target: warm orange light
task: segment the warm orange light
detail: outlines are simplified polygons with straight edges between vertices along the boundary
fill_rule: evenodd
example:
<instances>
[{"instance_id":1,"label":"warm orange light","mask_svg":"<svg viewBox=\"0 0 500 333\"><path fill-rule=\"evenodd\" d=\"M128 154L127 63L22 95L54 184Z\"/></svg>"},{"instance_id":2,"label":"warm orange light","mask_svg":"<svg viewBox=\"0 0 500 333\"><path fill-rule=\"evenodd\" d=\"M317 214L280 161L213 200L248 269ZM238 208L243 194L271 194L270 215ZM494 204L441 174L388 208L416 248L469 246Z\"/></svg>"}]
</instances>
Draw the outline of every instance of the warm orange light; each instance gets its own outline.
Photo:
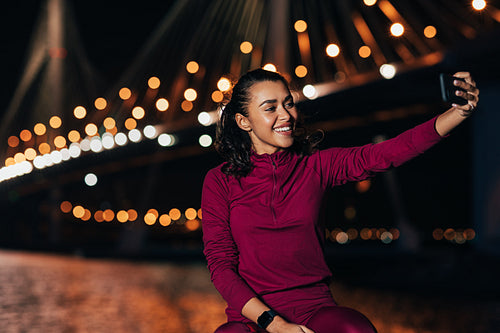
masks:
<instances>
[{"instance_id":1,"label":"warm orange light","mask_svg":"<svg viewBox=\"0 0 500 333\"><path fill-rule=\"evenodd\" d=\"M62 201L60 205L60 209L63 213L67 213L71 212L72 208L72 204L68 201Z\"/></svg>"},{"instance_id":2,"label":"warm orange light","mask_svg":"<svg viewBox=\"0 0 500 333\"><path fill-rule=\"evenodd\" d=\"M135 119L131 118L127 118L129 119L126 119L125 123L124 123L126 128L129 130L135 129L137 127L137 123Z\"/></svg>"},{"instance_id":3,"label":"warm orange light","mask_svg":"<svg viewBox=\"0 0 500 333\"><path fill-rule=\"evenodd\" d=\"M262 67L264 68L262 69L273 72L277 72L277 69L275 65L270 63L267 64Z\"/></svg>"},{"instance_id":4,"label":"warm orange light","mask_svg":"<svg viewBox=\"0 0 500 333\"><path fill-rule=\"evenodd\" d=\"M444 231L444 238L449 241L453 240L455 237L455 230L451 228L449 228Z\"/></svg>"},{"instance_id":5,"label":"warm orange light","mask_svg":"<svg viewBox=\"0 0 500 333\"><path fill-rule=\"evenodd\" d=\"M356 188L358 192L363 193L367 192L370 189L371 185L371 180L367 179L369 180L364 180L357 183L356 184Z\"/></svg>"},{"instance_id":6,"label":"warm orange light","mask_svg":"<svg viewBox=\"0 0 500 333\"><path fill-rule=\"evenodd\" d=\"M295 68L295 73L297 77L302 78L306 76L308 72L307 68L304 65L300 65Z\"/></svg>"},{"instance_id":7,"label":"warm orange light","mask_svg":"<svg viewBox=\"0 0 500 333\"><path fill-rule=\"evenodd\" d=\"M400 236L400 231L396 228L391 228L390 231L391 235L392 233L393 239L393 240L397 240Z\"/></svg>"},{"instance_id":8,"label":"warm orange light","mask_svg":"<svg viewBox=\"0 0 500 333\"><path fill-rule=\"evenodd\" d=\"M159 78L155 77L150 77L148 81L148 86L152 89L158 89L160 85L160 81Z\"/></svg>"},{"instance_id":9,"label":"warm orange light","mask_svg":"<svg viewBox=\"0 0 500 333\"><path fill-rule=\"evenodd\" d=\"M199 66L197 62L195 61L191 61L187 63L186 68L186 69L189 73L193 74L199 71Z\"/></svg>"},{"instance_id":10,"label":"warm orange light","mask_svg":"<svg viewBox=\"0 0 500 333\"><path fill-rule=\"evenodd\" d=\"M436 228L433 232L432 234L434 239L437 240L442 240L444 235L444 231L440 228Z\"/></svg>"},{"instance_id":11,"label":"warm orange light","mask_svg":"<svg viewBox=\"0 0 500 333\"><path fill-rule=\"evenodd\" d=\"M25 129L20 132L20 139L25 142L30 141L32 137L32 133L29 130Z\"/></svg>"},{"instance_id":12,"label":"warm orange light","mask_svg":"<svg viewBox=\"0 0 500 333\"><path fill-rule=\"evenodd\" d=\"M77 130L71 130L68 134L68 138L70 142L77 142L81 139L80 134Z\"/></svg>"},{"instance_id":13,"label":"warm orange light","mask_svg":"<svg viewBox=\"0 0 500 333\"><path fill-rule=\"evenodd\" d=\"M474 239L476 234L474 230L470 228L466 229L465 229L463 233L464 234L464 238L469 241Z\"/></svg>"},{"instance_id":14,"label":"warm orange light","mask_svg":"<svg viewBox=\"0 0 500 333\"><path fill-rule=\"evenodd\" d=\"M294 25L294 29L298 32L303 32L307 30L307 23L303 20L297 20Z\"/></svg>"},{"instance_id":15,"label":"warm orange light","mask_svg":"<svg viewBox=\"0 0 500 333\"><path fill-rule=\"evenodd\" d=\"M339 47L337 44L331 43L333 44L329 44L326 48L326 52L329 57L336 57L338 56L340 52L340 48Z\"/></svg>"},{"instance_id":16,"label":"warm orange light","mask_svg":"<svg viewBox=\"0 0 500 333\"><path fill-rule=\"evenodd\" d=\"M117 212L116 217L119 222L123 223L127 222L129 218L129 214L125 210L121 210Z\"/></svg>"},{"instance_id":17,"label":"warm orange light","mask_svg":"<svg viewBox=\"0 0 500 333\"><path fill-rule=\"evenodd\" d=\"M181 103L181 107L183 111L188 112L192 110L193 108L193 103L191 101L185 100Z\"/></svg>"},{"instance_id":18,"label":"warm orange light","mask_svg":"<svg viewBox=\"0 0 500 333\"><path fill-rule=\"evenodd\" d=\"M157 218L153 213L147 213L144 217L144 222L148 225L152 225L156 222Z\"/></svg>"},{"instance_id":19,"label":"warm orange light","mask_svg":"<svg viewBox=\"0 0 500 333\"><path fill-rule=\"evenodd\" d=\"M227 91L231 88L231 84L230 80L224 77L221 77L218 82L217 85L218 89L221 91Z\"/></svg>"},{"instance_id":20,"label":"warm orange light","mask_svg":"<svg viewBox=\"0 0 500 333\"><path fill-rule=\"evenodd\" d=\"M37 123L34 127L34 133L39 136L44 135L46 132L46 127L45 125L41 123Z\"/></svg>"},{"instance_id":21,"label":"warm orange light","mask_svg":"<svg viewBox=\"0 0 500 333\"><path fill-rule=\"evenodd\" d=\"M363 58L368 58L371 54L371 50L367 45L360 47L358 51L359 56Z\"/></svg>"},{"instance_id":22,"label":"warm orange light","mask_svg":"<svg viewBox=\"0 0 500 333\"><path fill-rule=\"evenodd\" d=\"M90 123L86 125L85 129L85 133L89 136L93 136L97 134L98 133L98 129L96 125L92 123Z\"/></svg>"},{"instance_id":23,"label":"warm orange light","mask_svg":"<svg viewBox=\"0 0 500 333\"><path fill-rule=\"evenodd\" d=\"M49 121L49 125L53 128L55 129L59 128L62 124L62 121L60 117L56 116L52 116Z\"/></svg>"},{"instance_id":24,"label":"warm orange light","mask_svg":"<svg viewBox=\"0 0 500 333\"><path fill-rule=\"evenodd\" d=\"M364 4L367 6L372 6L378 1L376 0L364 0Z\"/></svg>"},{"instance_id":25,"label":"warm orange light","mask_svg":"<svg viewBox=\"0 0 500 333\"><path fill-rule=\"evenodd\" d=\"M8 145L13 148L18 146L20 141L19 140L17 136L10 136L8 139Z\"/></svg>"},{"instance_id":26,"label":"warm orange light","mask_svg":"<svg viewBox=\"0 0 500 333\"><path fill-rule=\"evenodd\" d=\"M364 240L369 240L372 236L372 231L368 228L363 228L360 232L360 237Z\"/></svg>"},{"instance_id":27,"label":"warm orange light","mask_svg":"<svg viewBox=\"0 0 500 333\"><path fill-rule=\"evenodd\" d=\"M115 215L113 211L114 210L109 209L105 209L103 213L103 218L106 222L110 222L114 219Z\"/></svg>"},{"instance_id":28,"label":"warm orange light","mask_svg":"<svg viewBox=\"0 0 500 333\"><path fill-rule=\"evenodd\" d=\"M424 32L425 37L430 38L434 38L436 36L437 32L436 28L435 27L430 25L430 26L425 27Z\"/></svg>"},{"instance_id":29,"label":"warm orange light","mask_svg":"<svg viewBox=\"0 0 500 333\"><path fill-rule=\"evenodd\" d=\"M73 113L75 117L75 118L79 119L83 119L86 115L87 111L86 110L83 106L77 106L76 108L75 106Z\"/></svg>"},{"instance_id":30,"label":"warm orange light","mask_svg":"<svg viewBox=\"0 0 500 333\"><path fill-rule=\"evenodd\" d=\"M405 30L404 27L401 23L395 23L391 25L390 30L392 35L396 37L399 37L403 35Z\"/></svg>"},{"instance_id":31,"label":"warm orange light","mask_svg":"<svg viewBox=\"0 0 500 333\"><path fill-rule=\"evenodd\" d=\"M85 209L82 206L78 205L74 207L72 211L73 211L73 213L74 217L78 218L82 218L83 217L85 213Z\"/></svg>"},{"instance_id":32,"label":"warm orange light","mask_svg":"<svg viewBox=\"0 0 500 333\"><path fill-rule=\"evenodd\" d=\"M196 218L197 216L197 211L193 208L189 208L185 210L185 215L188 220L192 220Z\"/></svg>"},{"instance_id":33,"label":"warm orange light","mask_svg":"<svg viewBox=\"0 0 500 333\"><path fill-rule=\"evenodd\" d=\"M92 215L89 209L85 209L84 211L84 215L80 218L84 221L89 221L92 216Z\"/></svg>"},{"instance_id":34,"label":"warm orange light","mask_svg":"<svg viewBox=\"0 0 500 333\"><path fill-rule=\"evenodd\" d=\"M248 42L249 41L245 41L240 44L240 51L245 54L252 52L253 48L253 47L252 43Z\"/></svg>"},{"instance_id":35,"label":"warm orange light","mask_svg":"<svg viewBox=\"0 0 500 333\"><path fill-rule=\"evenodd\" d=\"M5 162L5 166L11 166L16 164L16 163L13 157L10 157L6 159Z\"/></svg>"},{"instance_id":36,"label":"warm orange light","mask_svg":"<svg viewBox=\"0 0 500 333\"><path fill-rule=\"evenodd\" d=\"M211 96L212 100L216 103L219 103L223 101L224 96L222 92L218 90L217 90L213 92Z\"/></svg>"},{"instance_id":37,"label":"warm orange light","mask_svg":"<svg viewBox=\"0 0 500 333\"><path fill-rule=\"evenodd\" d=\"M14 155L14 160L16 163L20 163L26 161L26 158L24 154L19 152Z\"/></svg>"},{"instance_id":38,"label":"warm orange light","mask_svg":"<svg viewBox=\"0 0 500 333\"><path fill-rule=\"evenodd\" d=\"M202 219L202 209L200 209L202 208L198 209L197 214L199 219Z\"/></svg>"},{"instance_id":39,"label":"warm orange light","mask_svg":"<svg viewBox=\"0 0 500 333\"><path fill-rule=\"evenodd\" d=\"M175 221L181 218L181 214L180 210L176 208L172 208L169 212L169 215L171 219Z\"/></svg>"},{"instance_id":40,"label":"warm orange light","mask_svg":"<svg viewBox=\"0 0 500 333\"><path fill-rule=\"evenodd\" d=\"M185 90L184 95L185 99L192 102L192 101L196 100L197 96L197 94L196 90L192 88L189 88Z\"/></svg>"},{"instance_id":41,"label":"warm orange light","mask_svg":"<svg viewBox=\"0 0 500 333\"><path fill-rule=\"evenodd\" d=\"M156 103L156 107L158 110L159 111L163 112L167 110L169 106L169 104L168 100L164 98L159 98Z\"/></svg>"},{"instance_id":42,"label":"warm orange light","mask_svg":"<svg viewBox=\"0 0 500 333\"><path fill-rule=\"evenodd\" d=\"M124 87L119 90L119 97L123 100L128 100L130 98L132 94L130 89L125 87Z\"/></svg>"},{"instance_id":43,"label":"warm orange light","mask_svg":"<svg viewBox=\"0 0 500 333\"><path fill-rule=\"evenodd\" d=\"M165 214L164 214L159 217L159 223L163 226L169 226L172 222L172 221L169 215Z\"/></svg>"},{"instance_id":44,"label":"warm orange light","mask_svg":"<svg viewBox=\"0 0 500 333\"><path fill-rule=\"evenodd\" d=\"M132 115L134 118L139 120L140 119L144 118L145 114L145 110L141 107L139 106L135 106L132 111Z\"/></svg>"},{"instance_id":45,"label":"warm orange light","mask_svg":"<svg viewBox=\"0 0 500 333\"><path fill-rule=\"evenodd\" d=\"M27 148L24 153L24 154L26 157L26 159L31 161L34 160L37 155L37 153L35 149L31 148Z\"/></svg>"},{"instance_id":46,"label":"warm orange light","mask_svg":"<svg viewBox=\"0 0 500 333\"><path fill-rule=\"evenodd\" d=\"M103 122L103 126L107 129L111 129L115 127L116 123L114 119L110 117L106 117Z\"/></svg>"},{"instance_id":47,"label":"warm orange light","mask_svg":"<svg viewBox=\"0 0 500 333\"><path fill-rule=\"evenodd\" d=\"M44 142L45 143L41 143L38 148L39 152L43 155L43 154L47 154L50 153L50 146L49 144Z\"/></svg>"},{"instance_id":48,"label":"warm orange light","mask_svg":"<svg viewBox=\"0 0 500 333\"><path fill-rule=\"evenodd\" d=\"M94 106L99 110L104 110L107 106L107 102L105 98L101 97L98 97L94 102Z\"/></svg>"},{"instance_id":49,"label":"warm orange light","mask_svg":"<svg viewBox=\"0 0 500 333\"><path fill-rule=\"evenodd\" d=\"M358 232L357 230L353 228L349 228L346 233L347 233L349 239L352 240L356 239L358 236Z\"/></svg>"},{"instance_id":50,"label":"warm orange light","mask_svg":"<svg viewBox=\"0 0 500 333\"><path fill-rule=\"evenodd\" d=\"M192 219L194 220L190 220L186 221L185 226L189 231L193 231L197 230L200 226L200 222L196 219Z\"/></svg>"},{"instance_id":51,"label":"warm orange light","mask_svg":"<svg viewBox=\"0 0 500 333\"><path fill-rule=\"evenodd\" d=\"M152 214L156 217L154 218L158 218L159 214L157 210L155 209L150 209L146 212Z\"/></svg>"},{"instance_id":52,"label":"warm orange light","mask_svg":"<svg viewBox=\"0 0 500 333\"><path fill-rule=\"evenodd\" d=\"M96 221L97 222L103 222L104 220L103 211L101 210L99 210L94 213L94 218Z\"/></svg>"},{"instance_id":53,"label":"warm orange light","mask_svg":"<svg viewBox=\"0 0 500 333\"><path fill-rule=\"evenodd\" d=\"M126 212L128 213L128 217L129 221L134 221L138 218L138 214L136 210L132 209L130 209Z\"/></svg>"},{"instance_id":54,"label":"warm orange light","mask_svg":"<svg viewBox=\"0 0 500 333\"><path fill-rule=\"evenodd\" d=\"M58 136L54 138L54 145L58 148L60 149L66 146L66 139L62 136Z\"/></svg>"},{"instance_id":55,"label":"warm orange light","mask_svg":"<svg viewBox=\"0 0 500 333\"><path fill-rule=\"evenodd\" d=\"M118 132L118 130L116 126L110 129L107 129L107 132L113 135L116 135Z\"/></svg>"}]
</instances>

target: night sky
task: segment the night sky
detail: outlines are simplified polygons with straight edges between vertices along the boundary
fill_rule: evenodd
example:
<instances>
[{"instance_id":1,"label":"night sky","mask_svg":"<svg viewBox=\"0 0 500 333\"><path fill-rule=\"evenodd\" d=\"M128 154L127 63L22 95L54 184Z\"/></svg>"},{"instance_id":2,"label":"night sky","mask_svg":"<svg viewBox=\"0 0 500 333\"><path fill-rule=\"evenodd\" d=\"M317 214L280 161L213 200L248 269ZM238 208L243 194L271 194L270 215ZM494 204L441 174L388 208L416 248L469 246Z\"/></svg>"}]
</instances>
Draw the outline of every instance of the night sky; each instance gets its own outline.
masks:
<instances>
[{"instance_id":1,"label":"night sky","mask_svg":"<svg viewBox=\"0 0 500 333\"><path fill-rule=\"evenodd\" d=\"M148 0L139 1L97 0L67 1L72 6L77 26L89 60L92 65L106 82L113 84L120 74L133 60L142 46L167 12L174 1ZM21 77L26 59L31 36L44 1L38 0L28 0L20 2L3 2L0 17L0 39L1 43L0 52L0 58L3 64L0 94L0 114L3 114Z\"/></svg>"}]
</instances>

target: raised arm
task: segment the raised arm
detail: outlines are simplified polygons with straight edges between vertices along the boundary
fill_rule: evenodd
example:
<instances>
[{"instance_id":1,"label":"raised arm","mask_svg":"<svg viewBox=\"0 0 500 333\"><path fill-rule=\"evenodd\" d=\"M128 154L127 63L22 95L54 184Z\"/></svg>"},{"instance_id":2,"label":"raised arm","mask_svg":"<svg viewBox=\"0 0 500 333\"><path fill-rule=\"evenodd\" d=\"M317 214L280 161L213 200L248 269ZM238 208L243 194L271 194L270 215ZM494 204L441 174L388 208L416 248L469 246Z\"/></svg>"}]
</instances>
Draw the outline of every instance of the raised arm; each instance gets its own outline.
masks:
<instances>
[{"instance_id":1,"label":"raised arm","mask_svg":"<svg viewBox=\"0 0 500 333\"><path fill-rule=\"evenodd\" d=\"M436 120L435 127L438 134L445 137L448 134L464 120L469 117L477 106L479 91L477 88L475 83L468 72L458 72L453 75L466 81L456 80L454 82L455 86L460 87L466 91L457 90L456 95L468 100L468 104L462 105L453 104L452 108L440 115Z\"/></svg>"}]
</instances>

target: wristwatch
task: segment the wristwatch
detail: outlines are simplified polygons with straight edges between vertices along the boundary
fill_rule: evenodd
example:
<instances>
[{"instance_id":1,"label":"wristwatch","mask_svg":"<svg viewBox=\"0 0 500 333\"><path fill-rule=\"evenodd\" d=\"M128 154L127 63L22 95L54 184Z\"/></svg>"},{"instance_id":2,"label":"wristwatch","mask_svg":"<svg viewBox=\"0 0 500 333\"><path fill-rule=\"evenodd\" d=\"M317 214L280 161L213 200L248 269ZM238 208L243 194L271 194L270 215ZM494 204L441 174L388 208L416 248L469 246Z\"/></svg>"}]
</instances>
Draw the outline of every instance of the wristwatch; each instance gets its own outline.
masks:
<instances>
[{"instance_id":1,"label":"wristwatch","mask_svg":"<svg viewBox=\"0 0 500 333\"><path fill-rule=\"evenodd\" d=\"M273 310L269 310L264 312L258 317L257 322L259 327L263 329L266 329L273 320L273 318L279 314Z\"/></svg>"}]
</instances>

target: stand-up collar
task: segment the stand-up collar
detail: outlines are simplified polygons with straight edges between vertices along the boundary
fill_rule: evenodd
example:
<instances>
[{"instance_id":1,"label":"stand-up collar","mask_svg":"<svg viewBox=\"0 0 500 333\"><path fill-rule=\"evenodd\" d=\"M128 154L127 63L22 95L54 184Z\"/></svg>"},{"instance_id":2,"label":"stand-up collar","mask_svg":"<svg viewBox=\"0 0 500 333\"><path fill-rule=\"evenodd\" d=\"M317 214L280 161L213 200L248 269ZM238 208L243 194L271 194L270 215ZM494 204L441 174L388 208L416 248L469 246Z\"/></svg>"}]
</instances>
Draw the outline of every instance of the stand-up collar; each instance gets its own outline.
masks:
<instances>
[{"instance_id":1,"label":"stand-up collar","mask_svg":"<svg viewBox=\"0 0 500 333\"><path fill-rule=\"evenodd\" d=\"M294 153L289 150L283 150L270 154L258 154L254 152L252 152L251 159L252 162L257 164L262 163L274 163L276 166L285 164L291 160L293 156Z\"/></svg>"}]
</instances>

